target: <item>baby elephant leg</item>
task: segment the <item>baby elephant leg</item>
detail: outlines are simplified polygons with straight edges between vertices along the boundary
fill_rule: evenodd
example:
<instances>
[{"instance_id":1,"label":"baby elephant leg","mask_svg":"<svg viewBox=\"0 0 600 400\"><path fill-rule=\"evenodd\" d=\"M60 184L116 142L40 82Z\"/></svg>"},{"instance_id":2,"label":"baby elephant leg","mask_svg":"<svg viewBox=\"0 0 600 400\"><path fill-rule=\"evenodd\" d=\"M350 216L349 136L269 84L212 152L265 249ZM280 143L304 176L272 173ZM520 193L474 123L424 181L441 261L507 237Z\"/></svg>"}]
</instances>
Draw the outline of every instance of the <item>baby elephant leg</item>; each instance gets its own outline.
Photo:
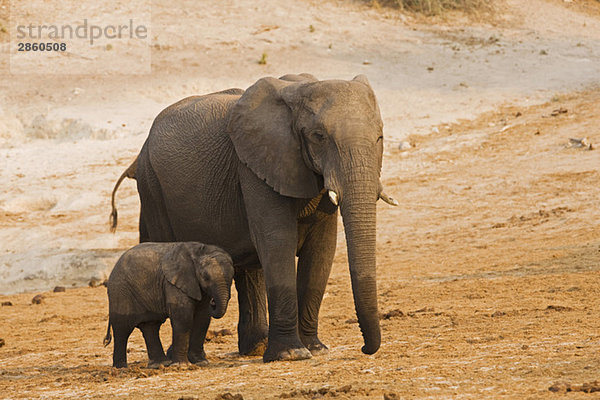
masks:
<instances>
[{"instance_id":1,"label":"baby elephant leg","mask_svg":"<svg viewBox=\"0 0 600 400\"><path fill-rule=\"evenodd\" d=\"M120 368L127 368L127 345L128 339L134 328L125 322L121 321L111 321L114 337L113 360L113 367Z\"/></svg>"},{"instance_id":2,"label":"baby elephant leg","mask_svg":"<svg viewBox=\"0 0 600 400\"><path fill-rule=\"evenodd\" d=\"M169 314L171 322L173 334L172 349L172 360L174 364L184 364L188 363L188 354L190 337L193 325L193 316L194 312L193 305L190 304L185 306L177 305L169 305Z\"/></svg>"},{"instance_id":3,"label":"baby elephant leg","mask_svg":"<svg viewBox=\"0 0 600 400\"><path fill-rule=\"evenodd\" d=\"M170 362L165 355L159 334L160 327L162 323L159 321L152 321L150 322L145 322L139 325L139 327L142 332L146 345L149 359L148 368L157 368L161 365L169 365Z\"/></svg>"},{"instance_id":4,"label":"baby elephant leg","mask_svg":"<svg viewBox=\"0 0 600 400\"><path fill-rule=\"evenodd\" d=\"M204 349L204 343L211 319L209 312L209 304L208 299L203 301L195 308L193 324L193 328L191 334L188 354L188 358L191 363L204 365L208 363Z\"/></svg>"}]
</instances>

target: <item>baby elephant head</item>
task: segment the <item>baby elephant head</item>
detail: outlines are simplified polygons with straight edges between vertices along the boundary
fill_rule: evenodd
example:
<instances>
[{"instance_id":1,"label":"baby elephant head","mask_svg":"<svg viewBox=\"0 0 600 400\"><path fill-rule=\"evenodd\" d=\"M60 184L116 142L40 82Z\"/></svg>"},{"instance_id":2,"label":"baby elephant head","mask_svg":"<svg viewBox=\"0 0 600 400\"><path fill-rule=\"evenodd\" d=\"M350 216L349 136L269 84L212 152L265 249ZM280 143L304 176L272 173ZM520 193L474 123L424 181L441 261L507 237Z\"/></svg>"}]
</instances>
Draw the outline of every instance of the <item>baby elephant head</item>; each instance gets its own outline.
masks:
<instances>
[{"instance_id":1,"label":"baby elephant head","mask_svg":"<svg viewBox=\"0 0 600 400\"><path fill-rule=\"evenodd\" d=\"M196 275L204 292L211 298L210 303L210 313L212 317L217 319L223 317L227 309L228 302L230 298L230 290L234 273L234 269L232 261L229 255L219 248L215 246L206 245L205 250L205 255L199 259L196 268Z\"/></svg>"},{"instance_id":2,"label":"baby elephant head","mask_svg":"<svg viewBox=\"0 0 600 400\"><path fill-rule=\"evenodd\" d=\"M206 295L210 300L210 313L213 318L221 318L225 314L230 297L230 290L234 273L234 268L230 256L219 247L192 242L183 243L166 256L161 266L167 280L190 297L200 301Z\"/></svg>"}]
</instances>

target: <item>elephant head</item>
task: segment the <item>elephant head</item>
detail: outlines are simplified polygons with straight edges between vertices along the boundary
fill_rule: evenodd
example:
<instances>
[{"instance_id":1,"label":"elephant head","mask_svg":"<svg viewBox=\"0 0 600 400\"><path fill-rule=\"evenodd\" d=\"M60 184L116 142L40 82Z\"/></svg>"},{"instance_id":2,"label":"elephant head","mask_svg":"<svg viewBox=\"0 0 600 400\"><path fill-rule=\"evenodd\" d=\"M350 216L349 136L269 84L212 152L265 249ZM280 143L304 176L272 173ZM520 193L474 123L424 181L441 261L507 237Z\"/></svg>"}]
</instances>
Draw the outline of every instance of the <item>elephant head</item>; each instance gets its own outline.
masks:
<instances>
[{"instance_id":1,"label":"elephant head","mask_svg":"<svg viewBox=\"0 0 600 400\"><path fill-rule=\"evenodd\" d=\"M365 344L361 350L367 354L374 354L381 344L376 291L376 201L380 198L393 201L383 194L380 181L383 147L383 126L378 105L373 91L365 76L360 75L349 81L335 80L319 81L309 74L285 76L280 79L262 78L245 92L232 110L228 126L228 133L242 162L276 191L285 196L308 199L316 196L325 188L333 204L339 205L345 229L352 286L356 311Z\"/></svg>"},{"instance_id":2,"label":"elephant head","mask_svg":"<svg viewBox=\"0 0 600 400\"><path fill-rule=\"evenodd\" d=\"M161 263L161 267L167 281L181 290L188 296L197 300L202 300L203 294L210 297L210 313L213 318L221 318L225 314L230 297L230 290L234 273L233 263L229 255L218 247L192 242L188 242L176 247L164 259Z\"/></svg>"}]
</instances>

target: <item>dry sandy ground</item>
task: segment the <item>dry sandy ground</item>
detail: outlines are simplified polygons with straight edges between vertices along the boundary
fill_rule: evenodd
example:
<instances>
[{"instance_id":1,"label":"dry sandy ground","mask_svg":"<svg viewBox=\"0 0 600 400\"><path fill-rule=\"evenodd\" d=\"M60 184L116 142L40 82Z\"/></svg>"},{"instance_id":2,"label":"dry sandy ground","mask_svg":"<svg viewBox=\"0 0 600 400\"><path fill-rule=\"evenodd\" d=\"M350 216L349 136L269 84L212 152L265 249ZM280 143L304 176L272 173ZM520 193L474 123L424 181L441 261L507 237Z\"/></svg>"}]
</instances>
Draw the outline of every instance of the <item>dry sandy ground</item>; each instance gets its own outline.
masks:
<instances>
[{"instance_id":1,"label":"dry sandy ground","mask_svg":"<svg viewBox=\"0 0 600 400\"><path fill-rule=\"evenodd\" d=\"M505 1L491 24L455 20L439 24L421 23L394 11L369 9L347 1L209 1L175 0L176 8L154 2L152 10L152 74L143 75L75 75L9 74L8 52L15 50L0 26L0 181L5 189L0 194L0 293L53 288L56 284L81 286L91 279L105 279L119 253L136 242L135 222L139 205L132 181L122 185L118 201L123 224L115 236L107 231L108 197L115 180L137 154L154 118L162 108L184 97L232 87L248 87L262 76L309 72L321 79L336 78L350 79L360 72L367 75L378 97L384 121L388 152L409 135L431 133L433 126L475 116L506 102L525 106L546 101L557 94L584 89L600 81L600 4L596 1L568 3L559 0ZM100 13L104 3L79 2L80 14L89 18ZM384 163L383 179L399 175L391 158ZM7 2L0 0L0 25L7 27ZM120 0L110 6L128 9L130 1ZM267 53L267 65L257 64L263 53ZM44 71L44 58L40 56L40 71ZM111 51L120 54L118 42Z\"/></svg>"},{"instance_id":2,"label":"dry sandy ground","mask_svg":"<svg viewBox=\"0 0 600 400\"><path fill-rule=\"evenodd\" d=\"M600 369L600 228L600 157L598 151L570 146L569 138L585 138L593 144L600 145L600 89L591 87L600 81L600 5L594 0L569 3L557 0L506 1L492 24L453 21L432 25L385 10L366 9L346 2L208 1L175 1L185 12L154 4L152 75L72 75L56 77L8 75L7 47L0 52L0 289L0 301L13 303L0 309L0 398L211 398L228 392L248 398L380 398L393 392L400 398L540 398L565 396L548 391L553 384L561 392L571 385L570 398L587 398ZM122 250L136 243L138 200L131 180L119 192L120 225L116 236L108 233L109 194L115 180L136 154L157 111L184 96L231 87L247 87L259 77L306 71L322 78L347 78L363 72L369 77L381 104L387 141L383 175L386 191L401 202L398 208L379 205L378 248L379 297L383 332L382 348L374 357L360 354L361 336L354 316L342 229L339 234L338 252L321 313L320 336L331 348L330 354L302 362L263 364L260 358L238 357L235 335L216 337L206 345L210 366L204 368L147 370L142 334L135 332L130 343L132 368L122 372L111 369L111 349L101 345L106 329L107 303L105 287L77 288L92 279L103 280ZM237 308L235 293L229 313L210 328L236 330ZM44 303L32 306L31 297L58 284L68 286L65 293L45 293ZM0 0L0 22L6 21L6 1ZM268 54L268 65L256 64L263 51ZM169 343L170 327L163 326L164 343ZM413 146L401 152L397 146L405 140ZM0 28L0 42L9 40Z\"/></svg>"}]
</instances>

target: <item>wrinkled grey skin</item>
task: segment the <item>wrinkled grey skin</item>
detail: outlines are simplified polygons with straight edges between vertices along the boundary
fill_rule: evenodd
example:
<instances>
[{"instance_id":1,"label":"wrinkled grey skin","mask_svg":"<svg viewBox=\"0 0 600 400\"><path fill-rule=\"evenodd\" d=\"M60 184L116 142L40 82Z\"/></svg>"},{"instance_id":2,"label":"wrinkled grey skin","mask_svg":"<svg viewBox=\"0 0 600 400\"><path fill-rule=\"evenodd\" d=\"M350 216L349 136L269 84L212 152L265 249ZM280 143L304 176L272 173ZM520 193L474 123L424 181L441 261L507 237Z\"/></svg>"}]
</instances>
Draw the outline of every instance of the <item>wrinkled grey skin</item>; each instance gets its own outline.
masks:
<instances>
[{"instance_id":1,"label":"wrinkled grey skin","mask_svg":"<svg viewBox=\"0 0 600 400\"><path fill-rule=\"evenodd\" d=\"M120 368L127 366L127 341L134 328L138 327L142 332L147 348L150 368L173 363L206 363L203 345L211 317L220 319L227 310L234 270L231 258L218 247L194 242L177 243L144 243L136 246L124 253L116 264L107 282L109 302L109 322L105 345L111 342L111 325L115 339L112 366ZM170 318L173 333L172 360L166 358L159 336L159 330L166 317Z\"/></svg>"},{"instance_id":2,"label":"wrinkled grey skin","mask_svg":"<svg viewBox=\"0 0 600 400\"><path fill-rule=\"evenodd\" d=\"M376 232L376 202L380 197L388 202L396 202L384 195L379 181L383 147L382 121L375 96L366 78L360 75L350 81L332 80L322 82L307 74L261 79L245 91L237 89L186 98L162 111L155 120L149 135L136 161L123 175L136 177L141 202L140 241L178 241L195 240L219 245L231 255L235 266L235 282L239 295L238 347L241 354L259 354L268 335L264 361L305 359L328 349L317 336L319 309L330 272L336 245L338 203L343 217L355 305L364 340L363 353L374 354L381 344L377 302L375 244ZM265 292L268 298L270 323L267 327Z\"/></svg>"}]
</instances>

